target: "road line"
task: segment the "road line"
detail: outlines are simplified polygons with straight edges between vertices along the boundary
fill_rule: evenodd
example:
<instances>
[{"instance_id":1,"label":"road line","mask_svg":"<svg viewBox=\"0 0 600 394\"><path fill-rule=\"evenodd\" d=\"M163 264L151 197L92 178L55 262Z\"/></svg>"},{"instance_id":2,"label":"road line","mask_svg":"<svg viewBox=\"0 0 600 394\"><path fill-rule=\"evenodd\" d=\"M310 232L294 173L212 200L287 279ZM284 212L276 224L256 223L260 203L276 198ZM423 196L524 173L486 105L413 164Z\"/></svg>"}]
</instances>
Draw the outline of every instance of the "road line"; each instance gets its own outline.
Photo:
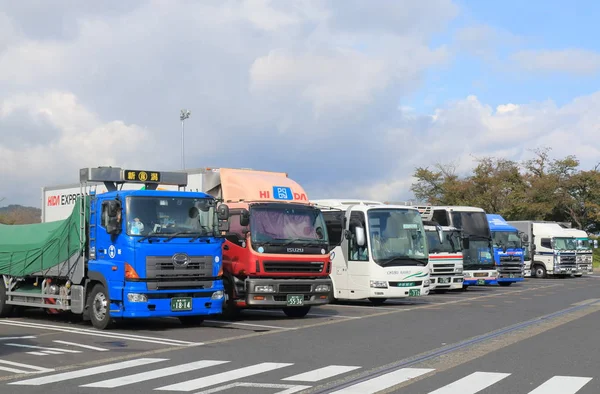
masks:
<instances>
[{"instance_id":1,"label":"road line","mask_svg":"<svg viewBox=\"0 0 600 394\"><path fill-rule=\"evenodd\" d=\"M38 356L44 356L48 355L47 353L39 352L26 352L26 354L28 354Z\"/></svg>"},{"instance_id":2,"label":"road line","mask_svg":"<svg viewBox=\"0 0 600 394\"><path fill-rule=\"evenodd\" d=\"M51 372L55 370L53 369L39 367L27 364L20 363L9 361L4 360L0 360L0 364L4 364L18 367L22 368L26 368L34 370L38 372Z\"/></svg>"},{"instance_id":3,"label":"road line","mask_svg":"<svg viewBox=\"0 0 600 394\"><path fill-rule=\"evenodd\" d=\"M352 366L334 365L330 365L325 367L289 377L281 380L288 381L295 381L314 382L328 378L345 373L361 368L360 366Z\"/></svg>"},{"instance_id":4,"label":"road line","mask_svg":"<svg viewBox=\"0 0 600 394\"><path fill-rule=\"evenodd\" d=\"M256 324L248 323L244 323L229 321L220 321L210 320L206 320L204 321L208 323L219 324L229 324L233 325L250 326L260 327L265 328L269 328L283 330L293 330L298 328L292 327L290 328L284 327L265 325Z\"/></svg>"},{"instance_id":5,"label":"road line","mask_svg":"<svg viewBox=\"0 0 600 394\"><path fill-rule=\"evenodd\" d=\"M414 378L434 371L434 369L410 368L404 368L373 378L333 392L330 394L372 394L391 387Z\"/></svg>"},{"instance_id":6,"label":"road line","mask_svg":"<svg viewBox=\"0 0 600 394\"><path fill-rule=\"evenodd\" d=\"M20 347L26 348L37 349L53 351L58 351L60 355L60 353L80 353L82 352L78 350L62 349L47 347L38 346L21 344L13 343L6 343L5 345L7 346Z\"/></svg>"},{"instance_id":7,"label":"road line","mask_svg":"<svg viewBox=\"0 0 600 394\"><path fill-rule=\"evenodd\" d=\"M174 384L154 389L155 390L190 391L198 389L254 375L293 365L292 363L272 363L266 362L221 373L203 377Z\"/></svg>"},{"instance_id":8,"label":"road line","mask_svg":"<svg viewBox=\"0 0 600 394\"><path fill-rule=\"evenodd\" d=\"M273 394L292 394L302 390L310 388L312 386L292 385L278 384L260 383L256 383L237 382L221 386L200 392L195 394L211 394L239 387L254 388L268 388L275 389L284 388L285 390L277 392Z\"/></svg>"},{"instance_id":9,"label":"road line","mask_svg":"<svg viewBox=\"0 0 600 394\"><path fill-rule=\"evenodd\" d=\"M555 376L550 379L529 393L530 394L575 394L593 378L582 377L560 376Z\"/></svg>"},{"instance_id":10,"label":"road line","mask_svg":"<svg viewBox=\"0 0 600 394\"><path fill-rule=\"evenodd\" d=\"M35 336L21 336L19 337L4 337L0 338L0 341L12 340L19 339L34 339L37 337Z\"/></svg>"},{"instance_id":11,"label":"road line","mask_svg":"<svg viewBox=\"0 0 600 394\"><path fill-rule=\"evenodd\" d=\"M50 355L57 355L64 354L63 352L50 350L44 350L39 353Z\"/></svg>"},{"instance_id":12,"label":"road line","mask_svg":"<svg viewBox=\"0 0 600 394\"><path fill-rule=\"evenodd\" d=\"M162 361L166 361L169 359L147 358L141 358L128 361L104 365L96 367L83 369L36 378L7 383L10 385L40 385L59 382L108 372L146 365Z\"/></svg>"},{"instance_id":13,"label":"road line","mask_svg":"<svg viewBox=\"0 0 600 394\"><path fill-rule=\"evenodd\" d=\"M338 315L329 314L325 313L309 313L305 316L317 316L332 317L336 317L354 319L359 317L354 316ZM277 311L257 310L253 310L252 312L253 316L255 314L262 314L260 313L269 314L274 314L281 315L281 312Z\"/></svg>"},{"instance_id":14,"label":"road line","mask_svg":"<svg viewBox=\"0 0 600 394\"><path fill-rule=\"evenodd\" d=\"M69 345L76 346L93 350L102 351L109 351L109 349L102 348L88 345L81 344L70 342L59 340L53 340L53 342L63 344Z\"/></svg>"},{"instance_id":15,"label":"road line","mask_svg":"<svg viewBox=\"0 0 600 394\"><path fill-rule=\"evenodd\" d=\"M3 320L0 324L19 327L34 328L44 330L50 330L75 334L86 335L116 339L135 341L174 346L200 346L205 344L203 343L198 343L158 338L154 338L154 340L146 339L151 337L134 337L124 336L118 333L108 334L71 328L65 328L47 325L32 325L32 323L23 322L19 321Z\"/></svg>"},{"instance_id":16,"label":"road line","mask_svg":"<svg viewBox=\"0 0 600 394\"><path fill-rule=\"evenodd\" d=\"M510 376L510 373L475 372L467 376L441 388L431 392L428 394L474 394Z\"/></svg>"},{"instance_id":17,"label":"road line","mask_svg":"<svg viewBox=\"0 0 600 394\"><path fill-rule=\"evenodd\" d=\"M230 361L210 360L202 360L200 361L192 362L144 372L116 378L79 386L80 387L90 387L113 388L141 382L187 372L227 363Z\"/></svg>"},{"instance_id":18,"label":"road line","mask_svg":"<svg viewBox=\"0 0 600 394\"><path fill-rule=\"evenodd\" d=\"M17 373L21 374L30 373L30 372L22 370L6 367L0 366L0 371L4 371L13 373Z\"/></svg>"}]
</instances>

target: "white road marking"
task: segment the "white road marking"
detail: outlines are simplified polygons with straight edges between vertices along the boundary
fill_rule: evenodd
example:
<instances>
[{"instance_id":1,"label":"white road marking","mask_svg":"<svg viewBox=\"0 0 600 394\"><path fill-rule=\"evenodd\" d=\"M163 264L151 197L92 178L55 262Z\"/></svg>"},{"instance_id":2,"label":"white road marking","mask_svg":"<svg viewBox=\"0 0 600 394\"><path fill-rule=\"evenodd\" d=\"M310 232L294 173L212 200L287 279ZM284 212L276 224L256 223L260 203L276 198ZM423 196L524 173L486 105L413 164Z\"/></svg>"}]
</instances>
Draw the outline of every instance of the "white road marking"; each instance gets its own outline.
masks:
<instances>
[{"instance_id":1,"label":"white road marking","mask_svg":"<svg viewBox=\"0 0 600 394\"><path fill-rule=\"evenodd\" d=\"M0 360L0 364L4 364L14 366L21 368L26 368L31 369L38 372L51 372L55 370L53 369L39 367L27 364L20 363L9 361L4 360Z\"/></svg>"},{"instance_id":2,"label":"white road marking","mask_svg":"<svg viewBox=\"0 0 600 394\"><path fill-rule=\"evenodd\" d=\"M81 387L92 387L113 388L141 382L177 374L196 370L227 363L230 361L208 360L199 361L153 370L116 378L97 382L80 386Z\"/></svg>"},{"instance_id":3,"label":"white road marking","mask_svg":"<svg viewBox=\"0 0 600 394\"><path fill-rule=\"evenodd\" d=\"M41 352L26 352L26 354L28 354L38 356L44 356L48 355L48 354Z\"/></svg>"},{"instance_id":4,"label":"white road marking","mask_svg":"<svg viewBox=\"0 0 600 394\"><path fill-rule=\"evenodd\" d=\"M0 341L12 340L19 339L34 339L37 337L35 336L21 336L19 337L4 337L0 338Z\"/></svg>"},{"instance_id":5,"label":"white road marking","mask_svg":"<svg viewBox=\"0 0 600 394\"><path fill-rule=\"evenodd\" d=\"M529 393L530 394L575 394L593 378L582 377L562 376L555 376L550 379Z\"/></svg>"},{"instance_id":6,"label":"white road marking","mask_svg":"<svg viewBox=\"0 0 600 394\"><path fill-rule=\"evenodd\" d=\"M10 385L31 385L33 386L59 382L98 374L120 370L126 368L137 367L163 361L167 361L169 359L149 358L141 358L132 360L83 369L74 371L55 374L42 377L18 381L7 383Z\"/></svg>"},{"instance_id":7,"label":"white road marking","mask_svg":"<svg viewBox=\"0 0 600 394\"><path fill-rule=\"evenodd\" d=\"M59 340L53 340L53 342L68 345L77 346L93 350L102 351L109 351L109 349L102 348L88 345L81 344L70 342Z\"/></svg>"},{"instance_id":8,"label":"white road marking","mask_svg":"<svg viewBox=\"0 0 600 394\"><path fill-rule=\"evenodd\" d=\"M511 375L508 373L475 372L467 376L441 388L431 392L428 394L474 394L504 379Z\"/></svg>"},{"instance_id":9,"label":"white road marking","mask_svg":"<svg viewBox=\"0 0 600 394\"><path fill-rule=\"evenodd\" d=\"M331 365L326 367L325 367L289 377L281 380L288 381L297 381L314 382L352 371L362 367L356 366L351 366Z\"/></svg>"},{"instance_id":10,"label":"white road marking","mask_svg":"<svg viewBox=\"0 0 600 394\"><path fill-rule=\"evenodd\" d=\"M38 346L21 344L13 343L6 343L5 346L21 347L25 348L38 349L52 351L56 351L60 352L55 354L66 353L80 353L82 352L78 350L62 349L47 347Z\"/></svg>"},{"instance_id":11,"label":"white road marking","mask_svg":"<svg viewBox=\"0 0 600 394\"><path fill-rule=\"evenodd\" d=\"M370 379L336 391L330 394L373 394L385 389L409 380L428 373L434 371L434 369L406 368L403 368L371 379Z\"/></svg>"},{"instance_id":12,"label":"white road marking","mask_svg":"<svg viewBox=\"0 0 600 394\"><path fill-rule=\"evenodd\" d=\"M277 329L284 330L293 330L298 329L293 327L291 328L282 327L276 326L264 325L248 323L244 323L229 321L220 321L210 320L206 320L204 321L208 323L219 324L227 324L245 326L267 328Z\"/></svg>"},{"instance_id":13,"label":"white road marking","mask_svg":"<svg viewBox=\"0 0 600 394\"><path fill-rule=\"evenodd\" d=\"M238 387L257 388L271 388L273 389L282 388L286 390L279 391L273 394L292 394L302 390L310 388L312 386L294 385L277 384L255 383L251 383L237 382L196 393L197 394L210 394Z\"/></svg>"},{"instance_id":14,"label":"white road marking","mask_svg":"<svg viewBox=\"0 0 600 394\"><path fill-rule=\"evenodd\" d=\"M217 374L190 380L154 389L157 390L190 391L198 389L254 375L293 365L290 363L272 363L267 362L241 368Z\"/></svg>"}]
</instances>

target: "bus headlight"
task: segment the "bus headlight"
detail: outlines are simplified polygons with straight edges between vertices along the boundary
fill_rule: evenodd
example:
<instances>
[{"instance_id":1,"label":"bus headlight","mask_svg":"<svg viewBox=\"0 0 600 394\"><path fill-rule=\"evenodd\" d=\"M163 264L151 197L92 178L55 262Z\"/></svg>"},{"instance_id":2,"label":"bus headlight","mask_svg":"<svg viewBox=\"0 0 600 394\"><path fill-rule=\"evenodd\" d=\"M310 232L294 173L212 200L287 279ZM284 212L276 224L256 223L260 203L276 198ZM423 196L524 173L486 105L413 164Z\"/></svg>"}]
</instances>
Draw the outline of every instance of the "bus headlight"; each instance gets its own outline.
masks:
<instances>
[{"instance_id":1,"label":"bus headlight","mask_svg":"<svg viewBox=\"0 0 600 394\"><path fill-rule=\"evenodd\" d=\"M370 283L370 287L373 288L387 288L387 282L385 281L375 281L371 280Z\"/></svg>"}]
</instances>

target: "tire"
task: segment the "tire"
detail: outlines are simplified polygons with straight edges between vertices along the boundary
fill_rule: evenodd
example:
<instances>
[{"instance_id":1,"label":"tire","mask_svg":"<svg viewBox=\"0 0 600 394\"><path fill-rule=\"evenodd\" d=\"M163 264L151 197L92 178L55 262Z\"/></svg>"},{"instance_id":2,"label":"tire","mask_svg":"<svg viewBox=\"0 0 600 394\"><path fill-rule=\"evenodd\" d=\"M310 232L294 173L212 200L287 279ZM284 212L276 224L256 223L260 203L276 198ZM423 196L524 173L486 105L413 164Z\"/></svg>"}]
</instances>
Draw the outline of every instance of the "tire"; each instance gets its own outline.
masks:
<instances>
[{"instance_id":1,"label":"tire","mask_svg":"<svg viewBox=\"0 0 600 394\"><path fill-rule=\"evenodd\" d=\"M4 280L0 275L0 317L5 317L10 316L13 310L13 305L10 305L6 304L7 298L6 289L4 281Z\"/></svg>"},{"instance_id":2,"label":"tire","mask_svg":"<svg viewBox=\"0 0 600 394\"><path fill-rule=\"evenodd\" d=\"M506 287L511 286L512 282L498 282L499 286Z\"/></svg>"},{"instance_id":3,"label":"tire","mask_svg":"<svg viewBox=\"0 0 600 394\"><path fill-rule=\"evenodd\" d=\"M190 315L188 316L182 316L178 317L182 325L189 326L201 326L205 319L204 316Z\"/></svg>"},{"instance_id":4,"label":"tire","mask_svg":"<svg viewBox=\"0 0 600 394\"><path fill-rule=\"evenodd\" d=\"M532 270L532 276L539 279L542 279L547 277L547 272L544 266L539 264L535 264Z\"/></svg>"},{"instance_id":5,"label":"tire","mask_svg":"<svg viewBox=\"0 0 600 394\"><path fill-rule=\"evenodd\" d=\"M311 308L310 306L306 306L302 307L287 307L283 308L283 311L288 317L299 318L305 317L307 315Z\"/></svg>"},{"instance_id":6,"label":"tire","mask_svg":"<svg viewBox=\"0 0 600 394\"><path fill-rule=\"evenodd\" d=\"M432 291L435 292L437 294L443 294L447 293L448 289L441 289L437 290L438 289Z\"/></svg>"},{"instance_id":7,"label":"tire","mask_svg":"<svg viewBox=\"0 0 600 394\"><path fill-rule=\"evenodd\" d=\"M369 300L372 304L377 305L382 305L388 299L384 298L369 298Z\"/></svg>"},{"instance_id":8,"label":"tire","mask_svg":"<svg viewBox=\"0 0 600 394\"><path fill-rule=\"evenodd\" d=\"M103 285L98 282L93 288L89 295L87 304L89 311L90 319L93 325L96 329L103 330L111 328L114 324L114 322L110 315L110 300L107 291Z\"/></svg>"},{"instance_id":9,"label":"tire","mask_svg":"<svg viewBox=\"0 0 600 394\"><path fill-rule=\"evenodd\" d=\"M236 306L233 297L234 288L233 283L229 278L224 278L223 282L226 298L223 302L222 315L225 318L229 320L234 320L239 318L240 313L240 309Z\"/></svg>"},{"instance_id":10,"label":"tire","mask_svg":"<svg viewBox=\"0 0 600 394\"><path fill-rule=\"evenodd\" d=\"M467 286L463 285L463 287L459 290L462 291L467 291L469 286Z\"/></svg>"}]
</instances>

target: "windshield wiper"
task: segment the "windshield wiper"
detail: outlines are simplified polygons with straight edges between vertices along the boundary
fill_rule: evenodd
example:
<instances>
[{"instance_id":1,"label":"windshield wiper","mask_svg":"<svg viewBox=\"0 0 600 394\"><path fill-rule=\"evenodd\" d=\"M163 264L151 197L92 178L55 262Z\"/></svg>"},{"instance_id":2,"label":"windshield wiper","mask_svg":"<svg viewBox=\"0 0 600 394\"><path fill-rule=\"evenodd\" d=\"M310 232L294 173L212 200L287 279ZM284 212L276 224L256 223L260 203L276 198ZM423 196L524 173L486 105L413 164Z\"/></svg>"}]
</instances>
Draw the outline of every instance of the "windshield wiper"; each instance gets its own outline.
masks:
<instances>
[{"instance_id":1,"label":"windshield wiper","mask_svg":"<svg viewBox=\"0 0 600 394\"><path fill-rule=\"evenodd\" d=\"M414 262L418 263L418 265L426 266L428 263L428 261L424 261L421 259L412 258L404 256L397 256L390 258L381 262L380 265L384 267L393 262L398 261L410 262Z\"/></svg>"},{"instance_id":2,"label":"windshield wiper","mask_svg":"<svg viewBox=\"0 0 600 394\"><path fill-rule=\"evenodd\" d=\"M167 235L156 232L152 231L154 232L151 232L139 239L138 242L141 242L154 236L161 237L161 236L163 237Z\"/></svg>"},{"instance_id":3,"label":"windshield wiper","mask_svg":"<svg viewBox=\"0 0 600 394\"><path fill-rule=\"evenodd\" d=\"M168 242L174 238L180 235L189 234L197 234L197 238L198 237L203 235L197 231L191 230L188 230L184 231L176 232L167 237L164 241L164 242Z\"/></svg>"},{"instance_id":4,"label":"windshield wiper","mask_svg":"<svg viewBox=\"0 0 600 394\"><path fill-rule=\"evenodd\" d=\"M304 245L302 246L321 246L325 244L325 241L319 241L311 239L307 239L295 238L297 239L292 239L287 242L282 243L281 246L287 246L293 243L298 242L307 242L302 244Z\"/></svg>"}]
</instances>

